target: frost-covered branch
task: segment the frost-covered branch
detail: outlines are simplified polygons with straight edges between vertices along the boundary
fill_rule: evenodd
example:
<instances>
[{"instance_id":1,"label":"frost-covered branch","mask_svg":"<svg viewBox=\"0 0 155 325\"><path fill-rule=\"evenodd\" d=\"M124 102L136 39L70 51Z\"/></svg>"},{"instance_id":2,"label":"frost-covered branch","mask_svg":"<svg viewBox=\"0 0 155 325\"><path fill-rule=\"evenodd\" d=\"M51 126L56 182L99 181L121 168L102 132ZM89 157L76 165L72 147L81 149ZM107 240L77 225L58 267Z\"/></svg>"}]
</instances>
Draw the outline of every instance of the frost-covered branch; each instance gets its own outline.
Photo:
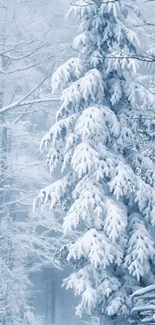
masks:
<instances>
[{"instance_id":1,"label":"frost-covered branch","mask_svg":"<svg viewBox=\"0 0 155 325\"><path fill-rule=\"evenodd\" d=\"M16 48L14 47L13 47L4 51L0 53L0 56L5 56L11 60L16 61L18 61L28 58L33 55L37 53L35 52L39 52L38 51L48 45L46 44L41 44L41 45L36 47L36 48L25 54L18 56L8 55L7 53L11 52ZM21 44L23 44L22 42Z\"/></svg>"},{"instance_id":2,"label":"frost-covered branch","mask_svg":"<svg viewBox=\"0 0 155 325\"><path fill-rule=\"evenodd\" d=\"M41 80L41 82L35 87L19 100L16 102L10 104L1 108L0 110L0 114L5 112L16 107L21 107L30 105L34 104L47 103L52 102L59 101L59 98L57 97L43 98L35 99L31 99L27 101L25 101L29 96L36 92L44 82L48 79L51 74L51 71L50 74L49 74Z\"/></svg>"},{"instance_id":3,"label":"frost-covered branch","mask_svg":"<svg viewBox=\"0 0 155 325\"><path fill-rule=\"evenodd\" d=\"M61 99L58 97L51 97L47 98L44 98L36 99L28 101L22 101L22 98L20 102L21 103L17 102L13 103L9 105L5 106L4 107L0 109L0 114L5 112L13 108L17 107L21 107L30 105L34 104L47 103L53 102L57 102Z\"/></svg>"},{"instance_id":4,"label":"frost-covered branch","mask_svg":"<svg viewBox=\"0 0 155 325\"><path fill-rule=\"evenodd\" d=\"M51 56L44 58L46 59L42 59L34 63L24 67L15 69L8 71L6 71L0 70L0 74L7 75L12 74L14 73L23 71L28 70L39 65L40 63L44 63L44 62L49 60L50 59L54 57L54 55L49 55Z\"/></svg>"}]
</instances>

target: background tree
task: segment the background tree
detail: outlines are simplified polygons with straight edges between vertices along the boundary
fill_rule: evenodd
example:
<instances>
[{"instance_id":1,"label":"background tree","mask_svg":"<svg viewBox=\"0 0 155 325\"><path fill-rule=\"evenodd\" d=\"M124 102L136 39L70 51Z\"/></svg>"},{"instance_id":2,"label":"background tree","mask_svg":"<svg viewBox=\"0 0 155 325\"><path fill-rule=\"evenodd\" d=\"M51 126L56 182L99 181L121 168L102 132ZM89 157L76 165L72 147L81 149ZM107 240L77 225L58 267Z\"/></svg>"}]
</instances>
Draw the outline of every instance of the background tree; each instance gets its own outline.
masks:
<instances>
[{"instance_id":1,"label":"background tree","mask_svg":"<svg viewBox=\"0 0 155 325\"><path fill-rule=\"evenodd\" d=\"M41 135L44 131L44 125L48 125L49 117L51 120L57 101L49 96L51 68L54 64L56 54L58 61L65 50L64 42L59 43L60 56L55 48L58 41L54 36L52 22L47 22L43 14L39 19L35 7L35 3L27 2L19 4L16 0L11 2L6 0L0 2L0 33L0 78L1 90L0 97L1 127L0 136L1 140L0 149L0 228L0 248L1 252L0 271L1 280L0 301L0 322L7 325L14 324L40 324L41 320L35 316L36 312L33 307L33 290L31 280L31 275L42 267L53 266L53 254L55 250L54 240L50 237L56 226L51 224L51 216L40 213L32 214L32 203L39 187L47 183L47 173L41 162L42 158L38 150ZM43 1L40 10L43 11L47 1ZM4 110L9 106L12 110ZM53 101L52 112L50 106ZM45 28L40 27L46 23ZM44 103L44 111L41 104Z\"/></svg>"}]
</instances>

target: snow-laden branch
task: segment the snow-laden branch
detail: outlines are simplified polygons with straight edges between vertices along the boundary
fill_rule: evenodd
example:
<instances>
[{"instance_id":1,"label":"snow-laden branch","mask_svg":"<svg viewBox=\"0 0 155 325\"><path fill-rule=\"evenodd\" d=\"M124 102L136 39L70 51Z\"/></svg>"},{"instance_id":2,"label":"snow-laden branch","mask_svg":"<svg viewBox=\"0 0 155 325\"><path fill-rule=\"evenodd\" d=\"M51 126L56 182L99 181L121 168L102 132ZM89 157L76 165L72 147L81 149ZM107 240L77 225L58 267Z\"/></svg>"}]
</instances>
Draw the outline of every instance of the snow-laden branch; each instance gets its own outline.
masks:
<instances>
[{"instance_id":1,"label":"snow-laden branch","mask_svg":"<svg viewBox=\"0 0 155 325\"><path fill-rule=\"evenodd\" d=\"M131 296L131 297L136 304L131 310L132 314L137 314L138 317L140 317L140 322L143 323L154 324L155 322L155 306L154 302L155 294L155 284L154 284L147 286L147 287L136 290Z\"/></svg>"},{"instance_id":2,"label":"snow-laden branch","mask_svg":"<svg viewBox=\"0 0 155 325\"><path fill-rule=\"evenodd\" d=\"M147 317L146 316L143 320L142 318L141 324L142 323L154 324L155 319L155 315L153 313L153 316Z\"/></svg>"},{"instance_id":3,"label":"snow-laden branch","mask_svg":"<svg viewBox=\"0 0 155 325\"><path fill-rule=\"evenodd\" d=\"M90 0L93 2L85 1L84 0L85 4L81 4L71 3L70 2L71 6L75 7L73 6L78 7L88 7L92 5L94 5L95 1L94 0ZM120 0L110 0L108 1L101 1L102 4L113 3L122 1Z\"/></svg>"},{"instance_id":4,"label":"snow-laden branch","mask_svg":"<svg viewBox=\"0 0 155 325\"><path fill-rule=\"evenodd\" d=\"M150 285L144 288L139 289L134 292L131 296L131 298L132 298L136 297L141 296L149 292L150 294L150 292L155 290L155 284L151 285Z\"/></svg>"},{"instance_id":5,"label":"snow-laden branch","mask_svg":"<svg viewBox=\"0 0 155 325\"><path fill-rule=\"evenodd\" d=\"M133 306L132 312L136 312L151 311L151 310L155 311L155 305L153 304L149 304L147 305L141 305L134 307Z\"/></svg>"}]
</instances>

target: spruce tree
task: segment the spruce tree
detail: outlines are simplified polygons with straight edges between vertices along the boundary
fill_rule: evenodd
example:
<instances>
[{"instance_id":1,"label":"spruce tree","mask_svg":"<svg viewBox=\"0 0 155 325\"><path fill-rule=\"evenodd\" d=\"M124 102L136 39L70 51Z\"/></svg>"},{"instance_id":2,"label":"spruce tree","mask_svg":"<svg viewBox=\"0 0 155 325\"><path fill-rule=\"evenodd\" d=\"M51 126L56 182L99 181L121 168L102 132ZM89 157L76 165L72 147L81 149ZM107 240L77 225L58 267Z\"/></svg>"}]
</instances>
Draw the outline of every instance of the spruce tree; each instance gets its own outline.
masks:
<instances>
[{"instance_id":1,"label":"spruce tree","mask_svg":"<svg viewBox=\"0 0 155 325\"><path fill-rule=\"evenodd\" d=\"M52 78L52 91L62 90L61 106L57 113L56 122L45 136L41 144L48 149L46 160L52 174L57 167L61 169L62 176L55 182L42 190L37 199L44 207L49 205L52 210L63 211L63 233L66 238L66 246L61 250L60 259L64 258L64 263L72 265L74 271L64 282L67 288L72 288L79 297L79 303L75 312L80 316L84 314L116 318L122 315L127 316L131 307L131 295L137 286L147 284L147 278L153 277L151 267L153 258L155 253L154 244L150 231L150 225L155 225L155 192L153 188L153 181L154 177L153 168L148 172L146 158L140 149L141 138L137 131L139 120L135 118L152 106L152 96L143 96L143 86L135 80L139 77L137 55L140 47L140 43L133 26L138 24L141 17L140 12L133 1L81 0L70 6L69 14L75 13L80 22L79 34L74 40L73 46L78 57L70 59L56 70ZM153 165L149 159L149 167Z\"/></svg>"}]
</instances>

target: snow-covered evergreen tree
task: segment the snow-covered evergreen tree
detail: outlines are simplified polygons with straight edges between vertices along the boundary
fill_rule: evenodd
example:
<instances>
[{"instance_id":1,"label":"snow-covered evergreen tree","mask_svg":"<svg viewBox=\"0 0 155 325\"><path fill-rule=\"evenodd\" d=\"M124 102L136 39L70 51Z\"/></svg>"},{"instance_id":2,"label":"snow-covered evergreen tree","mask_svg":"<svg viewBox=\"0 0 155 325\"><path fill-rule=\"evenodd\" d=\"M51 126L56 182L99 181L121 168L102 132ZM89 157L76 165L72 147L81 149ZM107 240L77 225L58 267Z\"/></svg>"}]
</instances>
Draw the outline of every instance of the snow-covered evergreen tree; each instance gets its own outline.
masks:
<instances>
[{"instance_id":1,"label":"snow-covered evergreen tree","mask_svg":"<svg viewBox=\"0 0 155 325\"><path fill-rule=\"evenodd\" d=\"M75 37L73 46L79 56L69 60L57 69L52 78L52 91L62 90L61 106L57 113L56 122L42 140L42 145L49 149L46 159L47 164L52 172L57 168L61 168L62 176L59 180L43 189L36 200L38 205L49 206L53 211L62 208L64 216L63 227L63 232L69 242L61 252L61 258L73 266L74 271L64 282L67 288L72 288L76 295L80 296L80 301L75 312L80 316L85 313L93 316L104 315L115 317L122 315L126 316L131 308L131 295L137 285L148 281L145 279L151 275L151 262L155 253L154 243L150 231L150 225L155 226L155 200L153 163L142 154L139 146L141 139L137 131L139 120L135 118L152 106L154 98L143 90L142 85L137 82L138 74L138 63L135 59L140 47L139 39L133 27L141 18L140 12L133 1L86 0L80 0L70 7L69 14L75 13L80 20L79 35Z\"/></svg>"}]
</instances>

